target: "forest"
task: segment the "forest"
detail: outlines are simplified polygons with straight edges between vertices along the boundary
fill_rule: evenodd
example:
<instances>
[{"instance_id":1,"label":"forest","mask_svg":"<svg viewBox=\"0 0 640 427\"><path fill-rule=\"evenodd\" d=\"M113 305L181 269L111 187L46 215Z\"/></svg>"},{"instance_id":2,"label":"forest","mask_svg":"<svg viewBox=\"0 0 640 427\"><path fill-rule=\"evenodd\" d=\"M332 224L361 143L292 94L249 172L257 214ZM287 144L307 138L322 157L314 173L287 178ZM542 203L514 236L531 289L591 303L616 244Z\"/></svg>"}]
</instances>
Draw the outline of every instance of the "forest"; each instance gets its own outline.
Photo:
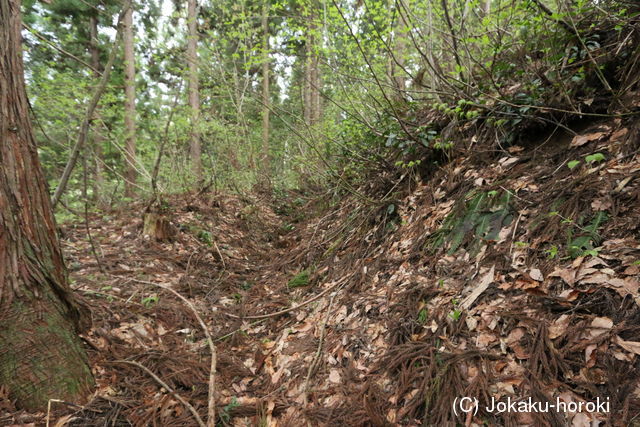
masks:
<instances>
[{"instance_id":1,"label":"forest","mask_svg":"<svg viewBox=\"0 0 640 427\"><path fill-rule=\"evenodd\" d=\"M640 426L640 3L623 0L0 0L0 426Z\"/></svg>"}]
</instances>

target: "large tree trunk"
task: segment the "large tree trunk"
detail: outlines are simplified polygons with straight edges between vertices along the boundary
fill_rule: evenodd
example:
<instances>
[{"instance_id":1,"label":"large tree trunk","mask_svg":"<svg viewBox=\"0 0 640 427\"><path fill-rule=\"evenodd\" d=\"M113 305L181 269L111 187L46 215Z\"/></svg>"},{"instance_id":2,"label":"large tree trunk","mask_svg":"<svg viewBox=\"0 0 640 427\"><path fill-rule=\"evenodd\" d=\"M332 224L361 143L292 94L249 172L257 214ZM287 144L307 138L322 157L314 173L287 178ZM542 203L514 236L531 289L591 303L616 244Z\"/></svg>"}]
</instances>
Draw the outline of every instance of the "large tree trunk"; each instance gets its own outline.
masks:
<instances>
[{"instance_id":1,"label":"large tree trunk","mask_svg":"<svg viewBox=\"0 0 640 427\"><path fill-rule=\"evenodd\" d=\"M133 7L129 7L125 13L123 22L125 75L125 139L125 195L132 198L135 194L135 186L137 177L136 166L136 121L135 117L136 113L135 102L135 64L134 41L133 18Z\"/></svg>"},{"instance_id":2,"label":"large tree trunk","mask_svg":"<svg viewBox=\"0 0 640 427\"><path fill-rule=\"evenodd\" d=\"M202 182L201 151L201 145L199 127L200 105L199 92L198 59L197 48L198 42L197 23L196 0L188 0L188 32L187 55L189 70L189 83L188 87L189 101L191 112L191 122L190 143L189 150L192 169L198 183Z\"/></svg>"},{"instance_id":3,"label":"large tree trunk","mask_svg":"<svg viewBox=\"0 0 640 427\"><path fill-rule=\"evenodd\" d=\"M270 65L269 44L269 27L268 23L269 5L268 0L264 0L262 14L263 50L262 73L262 153L262 172L266 182L269 180L270 170L270 157L269 152L270 146L269 142L270 120L270 93L269 70Z\"/></svg>"},{"instance_id":4,"label":"large tree trunk","mask_svg":"<svg viewBox=\"0 0 640 427\"><path fill-rule=\"evenodd\" d=\"M81 401L90 391L93 380L84 350L76 332L81 316L68 284L67 275L56 234L50 199L39 160L30 122L23 73L21 38L20 0L0 0L0 276L0 385L8 386L11 398L21 407L32 410L43 410L49 399L54 398L70 401Z\"/></svg>"}]
</instances>

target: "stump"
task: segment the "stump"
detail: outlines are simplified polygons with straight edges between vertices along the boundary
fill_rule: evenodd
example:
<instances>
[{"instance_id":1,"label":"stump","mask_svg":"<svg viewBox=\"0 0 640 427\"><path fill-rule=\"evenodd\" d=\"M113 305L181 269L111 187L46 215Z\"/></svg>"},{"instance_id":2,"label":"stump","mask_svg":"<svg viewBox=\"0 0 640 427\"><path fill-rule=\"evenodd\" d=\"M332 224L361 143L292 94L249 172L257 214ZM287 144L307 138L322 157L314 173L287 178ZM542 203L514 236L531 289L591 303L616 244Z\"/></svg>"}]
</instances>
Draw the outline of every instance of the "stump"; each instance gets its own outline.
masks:
<instances>
[{"instance_id":1,"label":"stump","mask_svg":"<svg viewBox=\"0 0 640 427\"><path fill-rule=\"evenodd\" d=\"M143 231L143 235L148 236L158 241L170 241L175 235L175 229L164 215L152 212L144 213L143 222L144 220Z\"/></svg>"}]
</instances>

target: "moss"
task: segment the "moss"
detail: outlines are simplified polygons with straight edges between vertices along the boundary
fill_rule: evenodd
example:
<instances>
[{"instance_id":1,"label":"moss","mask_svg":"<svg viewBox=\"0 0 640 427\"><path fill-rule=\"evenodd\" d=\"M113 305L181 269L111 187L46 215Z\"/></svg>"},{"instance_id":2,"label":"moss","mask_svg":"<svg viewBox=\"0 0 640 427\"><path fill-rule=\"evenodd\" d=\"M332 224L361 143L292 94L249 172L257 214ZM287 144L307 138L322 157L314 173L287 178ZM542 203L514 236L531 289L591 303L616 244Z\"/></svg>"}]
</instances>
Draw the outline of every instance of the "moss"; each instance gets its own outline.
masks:
<instances>
[{"instance_id":1,"label":"moss","mask_svg":"<svg viewBox=\"0 0 640 427\"><path fill-rule=\"evenodd\" d=\"M0 345L3 350L0 354L0 383L8 385L11 398L16 400L19 407L30 410L43 410L51 397L71 401L81 401L88 392L93 383L93 379L81 341L75 333L71 321L65 318L62 303L49 289L45 289L41 298L35 298L31 292L24 290L22 295L14 300L8 310L3 314L4 326L0 330Z\"/></svg>"},{"instance_id":2,"label":"moss","mask_svg":"<svg viewBox=\"0 0 640 427\"><path fill-rule=\"evenodd\" d=\"M308 271L307 270L303 270L295 276L290 280L289 281L287 286L290 289L307 286L309 283L310 275Z\"/></svg>"}]
</instances>

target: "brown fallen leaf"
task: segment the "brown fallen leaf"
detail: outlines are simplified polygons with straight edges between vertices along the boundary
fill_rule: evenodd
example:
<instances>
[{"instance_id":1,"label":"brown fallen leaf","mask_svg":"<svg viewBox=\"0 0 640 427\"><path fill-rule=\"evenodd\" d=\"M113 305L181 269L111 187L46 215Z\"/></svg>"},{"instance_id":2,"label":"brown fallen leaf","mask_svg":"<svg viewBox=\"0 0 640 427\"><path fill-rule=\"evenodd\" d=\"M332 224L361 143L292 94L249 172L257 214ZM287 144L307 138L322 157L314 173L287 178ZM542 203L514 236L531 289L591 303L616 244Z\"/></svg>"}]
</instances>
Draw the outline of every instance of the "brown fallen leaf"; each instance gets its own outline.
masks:
<instances>
[{"instance_id":1,"label":"brown fallen leaf","mask_svg":"<svg viewBox=\"0 0 640 427\"><path fill-rule=\"evenodd\" d=\"M623 274L626 275L636 275L640 274L640 265L636 264L629 266L624 270Z\"/></svg>"},{"instance_id":2,"label":"brown fallen leaf","mask_svg":"<svg viewBox=\"0 0 640 427\"><path fill-rule=\"evenodd\" d=\"M568 269L558 268L552 272L548 277L560 277L563 281L569 285L573 285L576 280L576 269Z\"/></svg>"},{"instance_id":3,"label":"brown fallen leaf","mask_svg":"<svg viewBox=\"0 0 640 427\"><path fill-rule=\"evenodd\" d=\"M517 145L515 145L508 148L507 149L508 152L513 154L516 153L520 152L524 150L524 147Z\"/></svg>"},{"instance_id":4,"label":"brown fallen leaf","mask_svg":"<svg viewBox=\"0 0 640 427\"><path fill-rule=\"evenodd\" d=\"M633 277L626 277L625 279L613 278L610 279L606 282L609 287L614 289L623 297L629 294L637 297L640 286L640 282Z\"/></svg>"},{"instance_id":5,"label":"brown fallen leaf","mask_svg":"<svg viewBox=\"0 0 640 427\"><path fill-rule=\"evenodd\" d=\"M610 138L611 142L616 142L620 140L621 140L621 138L627 135L628 131L628 129L626 128L622 128L612 133L611 137Z\"/></svg>"},{"instance_id":6,"label":"brown fallen leaf","mask_svg":"<svg viewBox=\"0 0 640 427\"><path fill-rule=\"evenodd\" d=\"M339 384L341 381L341 377L339 371L336 369L332 369L330 372L329 377L329 381L335 384Z\"/></svg>"},{"instance_id":7,"label":"brown fallen leaf","mask_svg":"<svg viewBox=\"0 0 640 427\"><path fill-rule=\"evenodd\" d=\"M581 293L577 290L567 289L559 294L558 297L570 302L576 300L580 294Z\"/></svg>"},{"instance_id":8,"label":"brown fallen leaf","mask_svg":"<svg viewBox=\"0 0 640 427\"><path fill-rule=\"evenodd\" d=\"M630 341L626 341L621 338L617 335L614 339L615 343L617 344L624 349L628 351L637 355L640 355L640 342Z\"/></svg>"},{"instance_id":9,"label":"brown fallen leaf","mask_svg":"<svg viewBox=\"0 0 640 427\"><path fill-rule=\"evenodd\" d=\"M586 144L589 142L598 140L607 134L604 132L596 132L589 134L583 135L579 135L575 136L570 144L570 147L578 147Z\"/></svg>"},{"instance_id":10,"label":"brown fallen leaf","mask_svg":"<svg viewBox=\"0 0 640 427\"><path fill-rule=\"evenodd\" d=\"M492 334L488 333L482 333L477 337L476 342L476 346L482 349L486 349L489 345L497 340L496 336Z\"/></svg>"},{"instance_id":11,"label":"brown fallen leaf","mask_svg":"<svg viewBox=\"0 0 640 427\"><path fill-rule=\"evenodd\" d=\"M597 199L593 201L592 200L591 207L596 211L604 211L610 209L612 206L612 202L609 200Z\"/></svg>"},{"instance_id":12,"label":"brown fallen leaf","mask_svg":"<svg viewBox=\"0 0 640 427\"><path fill-rule=\"evenodd\" d=\"M519 344L514 344L511 348L514 352L516 358L522 360L527 359L531 356L529 354L524 347Z\"/></svg>"},{"instance_id":13,"label":"brown fallen leaf","mask_svg":"<svg viewBox=\"0 0 640 427\"><path fill-rule=\"evenodd\" d=\"M534 280L540 282L544 281L544 277L542 273L539 269L535 268L532 268L529 273L529 276Z\"/></svg>"},{"instance_id":14,"label":"brown fallen leaf","mask_svg":"<svg viewBox=\"0 0 640 427\"><path fill-rule=\"evenodd\" d=\"M591 427L592 425L592 421L590 415L582 412L580 412L575 414L571 420L571 426L574 427Z\"/></svg>"},{"instance_id":15,"label":"brown fallen leaf","mask_svg":"<svg viewBox=\"0 0 640 427\"><path fill-rule=\"evenodd\" d=\"M496 373L501 373L503 369L507 367L507 362L503 361L497 361L494 365L494 369Z\"/></svg>"},{"instance_id":16,"label":"brown fallen leaf","mask_svg":"<svg viewBox=\"0 0 640 427\"><path fill-rule=\"evenodd\" d=\"M488 272L483 276L479 283L468 296L464 299L460 305L466 310L470 308L470 307L475 301L488 287L494 280L494 276L495 266L492 266Z\"/></svg>"},{"instance_id":17,"label":"brown fallen leaf","mask_svg":"<svg viewBox=\"0 0 640 427\"><path fill-rule=\"evenodd\" d=\"M571 319L569 315L563 314L550 325L549 330L549 338L554 339L559 337L565 333Z\"/></svg>"},{"instance_id":18,"label":"brown fallen leaf","mask_svg":"<svg viewBox=\"0 0 640 427\"><path fill-rule=\"evenodd\" d=\"M524 336L526 331L522 328L521 327L517 327L512 330L507 337L507 343L510 345L519 342Z\"/></svg>"},{"instance_id":19,"label":"brown fallen leaf","mask_svg":"<svg viewBox=\"0 0 640 427\"><path fill-rule=\"evenodd\" d=\"M589 329L589 338L593 339L602 335L608 332L613 326L613 321L606 317L595 317L592 322Z\"/></svg>"},{"instance_id":20,"label":"brown fallen leaf","mask_svg":"<svg viewBox=\"0 0 640 427\"><path fill-rule=\"evenodd\" d=\"M592 320L591 325L592 328L605 329L611 329L613 325L613 321L610 318L606 317L596 317Z\"/></svg>"}]
</instances>

